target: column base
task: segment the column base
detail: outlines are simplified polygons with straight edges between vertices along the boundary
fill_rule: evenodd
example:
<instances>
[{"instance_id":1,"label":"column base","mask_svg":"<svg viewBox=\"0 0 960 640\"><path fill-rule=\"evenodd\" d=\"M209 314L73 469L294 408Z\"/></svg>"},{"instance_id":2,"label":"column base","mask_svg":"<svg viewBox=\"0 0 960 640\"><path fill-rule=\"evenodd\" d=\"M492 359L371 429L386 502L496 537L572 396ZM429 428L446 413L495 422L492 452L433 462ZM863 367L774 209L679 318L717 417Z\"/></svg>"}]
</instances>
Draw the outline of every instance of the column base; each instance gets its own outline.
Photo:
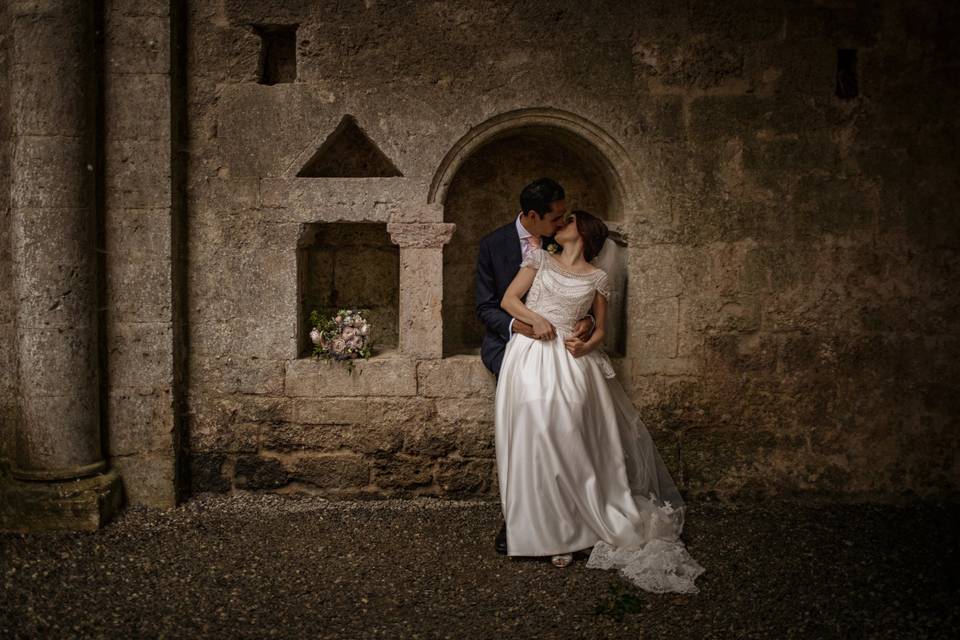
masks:
<instances>
[{"instance_id":1,"label":"column base","mask_svg":"<svg viewBox=\"0 0 960 640\"><path fill-rule=\"evenodd\" d=\"M27 533L49 531L95 531L107 523L119 510L122 504L122 487L120 478L113 470L99 475L75 480L55 482L31 482L0 476L0 532L14 532Z\"/></svg>"}]
</instances>

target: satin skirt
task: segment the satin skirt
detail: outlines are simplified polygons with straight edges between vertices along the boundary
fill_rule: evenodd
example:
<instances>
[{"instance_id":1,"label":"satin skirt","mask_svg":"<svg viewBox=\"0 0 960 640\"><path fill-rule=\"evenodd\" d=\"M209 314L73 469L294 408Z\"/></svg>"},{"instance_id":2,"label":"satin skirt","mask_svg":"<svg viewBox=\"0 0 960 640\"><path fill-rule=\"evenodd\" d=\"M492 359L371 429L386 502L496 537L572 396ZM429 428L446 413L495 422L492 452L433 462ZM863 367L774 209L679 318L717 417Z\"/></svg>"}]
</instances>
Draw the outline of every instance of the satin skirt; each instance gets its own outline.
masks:
<instances>
[{"instance_id":1,"label":"satin skirt","mask_svg":"<svg viewBox=\"0 0 960 640\"><path fill-rule=\"evenodd\" d=\"M515 556L540 556L566 553L592 548L588 568L617 569L632 582L650 591L697 592L692 580L705 570L690 557L680 539L686 507L643 422L614 374L606 356L598 350L576 359L566 351L563 340L567 333L559 328L556 340L538 341L516 333L507 344L496 391L495 414L495 443L501 501L506 522L508 555Z\"/></svg>"}]
</instances>

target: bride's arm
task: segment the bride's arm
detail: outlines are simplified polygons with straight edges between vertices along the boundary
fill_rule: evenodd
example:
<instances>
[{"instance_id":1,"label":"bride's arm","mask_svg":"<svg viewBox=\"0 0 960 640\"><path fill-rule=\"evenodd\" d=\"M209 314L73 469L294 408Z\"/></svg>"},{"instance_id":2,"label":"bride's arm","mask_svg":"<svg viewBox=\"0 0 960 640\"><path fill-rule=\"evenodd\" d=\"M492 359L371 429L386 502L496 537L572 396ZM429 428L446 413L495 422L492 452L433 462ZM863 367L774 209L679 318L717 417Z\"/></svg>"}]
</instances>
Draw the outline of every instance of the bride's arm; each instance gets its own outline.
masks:
<instances>
[{"instance_id":1,"label":"bride's arm","mask_svg":"<svg viewBox=\"0 0 960 640\"><path fill-rule=\"evenodd\" d=\"M607 310L607 299L597 291L592 306L592 310L596 323L594 331L588 340L583 341L575 337L571 337L565 340L565 345L568 351L575 357L579 357L597 348L602 342L604 338L605 318Z\"/></svg>"},{"instance_id":2,"label":"bride's arm","mask_svg":"<svg viewBox=\"0 0 960 640\"><path fill-rule=\"evenodd\" d=\"M536 275L536 270L529 267L522 267L504 293L501 302L501 307L512 316L532 326L535 336L540 339L551 339L555 337L555 331L553 326L541 316L531 310L521 301L521 297L529 290Z\"/></svg>"}]
</instances>

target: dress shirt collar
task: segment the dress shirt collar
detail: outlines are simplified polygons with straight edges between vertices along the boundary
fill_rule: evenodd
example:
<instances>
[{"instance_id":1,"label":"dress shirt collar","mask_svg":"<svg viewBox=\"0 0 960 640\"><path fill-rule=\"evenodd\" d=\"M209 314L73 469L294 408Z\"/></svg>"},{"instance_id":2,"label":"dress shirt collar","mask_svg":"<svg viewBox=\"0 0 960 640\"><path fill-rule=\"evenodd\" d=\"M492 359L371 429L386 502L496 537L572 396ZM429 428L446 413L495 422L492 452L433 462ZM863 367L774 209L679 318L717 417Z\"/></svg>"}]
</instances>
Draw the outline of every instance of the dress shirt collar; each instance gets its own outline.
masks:
<instances>
[{"instance_id":1,"label":"dress shirt collar","mask_svg":"<svg viewBox=\"0 0 960 640\"><path fill-rule=\"evenodd\" d=\"M525 228L521 222L521 218L522 214L518 214L515 224L517 229L518 235L520 240L523 240L532 236L532 234Z\"/></svg>"}]
</instances>

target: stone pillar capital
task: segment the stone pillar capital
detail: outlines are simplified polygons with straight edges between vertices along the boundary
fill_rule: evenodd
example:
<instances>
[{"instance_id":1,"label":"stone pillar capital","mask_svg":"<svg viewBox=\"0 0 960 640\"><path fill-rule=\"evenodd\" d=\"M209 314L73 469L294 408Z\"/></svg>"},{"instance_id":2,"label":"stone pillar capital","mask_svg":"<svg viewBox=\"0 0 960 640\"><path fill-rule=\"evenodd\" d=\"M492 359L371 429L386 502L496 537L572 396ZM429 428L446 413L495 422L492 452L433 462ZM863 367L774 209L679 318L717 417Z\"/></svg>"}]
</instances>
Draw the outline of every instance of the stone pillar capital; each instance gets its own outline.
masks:
<instances>
[{"instance_id":1,"label":"stone pillar capital","mask_svg":"<svg viewBox=\"0 0 960 640\"><path fill-rule=\"evenodd\" d=\"M449 242L455 229L456 225L452 223L388 223L387 230L391 237L391 241L402 248L440 248Z\"/></svg>"}]
</instances>

